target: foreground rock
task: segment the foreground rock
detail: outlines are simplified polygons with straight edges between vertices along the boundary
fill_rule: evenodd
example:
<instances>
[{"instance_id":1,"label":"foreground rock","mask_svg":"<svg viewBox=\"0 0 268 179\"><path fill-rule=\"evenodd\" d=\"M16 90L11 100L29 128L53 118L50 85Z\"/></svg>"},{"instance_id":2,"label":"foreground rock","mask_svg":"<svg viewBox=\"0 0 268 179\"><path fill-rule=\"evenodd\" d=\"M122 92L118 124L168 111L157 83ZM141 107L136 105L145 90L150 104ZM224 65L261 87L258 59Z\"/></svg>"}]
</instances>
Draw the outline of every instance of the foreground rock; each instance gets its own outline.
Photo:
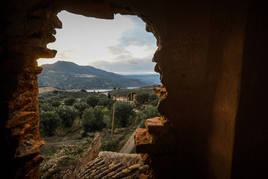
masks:
<instances>
[{"instance_id":1,"label":"foreground rock","mask_svg":"<svg viewBox=\"0 0 268 179\"><path fill-rule=\"evenodd\" d=\"M61 146L60 150L56 153L50 158L46 159L41 165L41 178L46 179L50 178L54 179L58 178L69 179L95 179L101 178L105 179L116 178L129 178L127 179L145 178L148 174L149 165L144 164L141 155L137 154L128 154L105 151L100 152L101 146L101 137L100 133L95 133L94 138L90 144L87 148L82 154L77 155L77 151L81 150L80 145L76 145L66 144Z\"/></svg>"},{"instance_id":2,"label":"foreground rock","mask_svg":"<svg viewBox=\"0 0 268 179\"><path fill-rule=\"evenodd\" d=\"M123 178L134 179L139 178L143 175L145 177L147 172L149 168L149 166L144 164L140 155L138 154L126 154L113 152L103 151L101 152L100 152L97 158L93 160L88 163L83 167L80 170L75 178L84 179L93 179L91 178L101 179L99 178L106 179L115 178L115 179L119 178Z\"/></svg>"},{"instance_id":3,"label":"foreground rock","mask_svg":"<svg viewBox=\"0 0 268 179\"><path fill-rule=\"evenodd\" d=\"M82 145L76 144L65 144L61 145L59 150L55 154L50 157L46 158L41 164L41 178L44 179L55 179L62 178L67 179L74 178L76 175L78 170L89 162L97 157L100 151L101 147L101 138L100 133L96 132L94 138L90 144L85 150ZM85 151L81 154L80 155L80 151Z\"/></svg>"}]
</instances>

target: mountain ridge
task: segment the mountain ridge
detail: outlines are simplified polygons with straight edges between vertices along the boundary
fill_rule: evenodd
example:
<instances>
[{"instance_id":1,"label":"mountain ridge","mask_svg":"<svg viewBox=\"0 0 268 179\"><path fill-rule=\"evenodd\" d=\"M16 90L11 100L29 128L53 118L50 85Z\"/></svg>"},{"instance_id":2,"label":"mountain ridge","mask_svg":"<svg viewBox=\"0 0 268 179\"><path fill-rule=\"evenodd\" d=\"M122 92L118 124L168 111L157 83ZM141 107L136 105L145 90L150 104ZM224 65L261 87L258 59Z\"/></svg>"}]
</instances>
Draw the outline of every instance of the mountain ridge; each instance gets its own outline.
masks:
<instances>
[{"instance_id":1,"label":"mountain ridge","mask_svg":"<svg viewBox=\"0 0 268 179\"><path fill-rule=\"evenodd\" d=\"M38 82L40 87L49 86L64 89L101 89L116 88L139 87L150 85L150 83L132 77L128 77L128 75L121 75L116 73L110 72L90 66L81 66L76 64L72 62L62 61L58 61L55 63L42 65L43 70L38 76Z\"/></svg>"}]
</instances>

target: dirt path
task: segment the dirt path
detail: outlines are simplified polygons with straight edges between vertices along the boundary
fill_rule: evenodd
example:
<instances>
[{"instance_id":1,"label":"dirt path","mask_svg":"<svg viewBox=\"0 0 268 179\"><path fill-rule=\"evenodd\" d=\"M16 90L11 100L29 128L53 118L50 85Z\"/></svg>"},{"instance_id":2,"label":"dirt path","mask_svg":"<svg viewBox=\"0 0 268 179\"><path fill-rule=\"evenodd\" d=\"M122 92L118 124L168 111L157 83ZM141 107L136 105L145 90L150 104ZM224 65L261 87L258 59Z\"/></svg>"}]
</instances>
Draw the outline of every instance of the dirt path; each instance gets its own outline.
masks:
<instances>
[{"instance_id":1,"label":"dirt path","mask_svg":"<svg viewBox=\"0 0 268 179\"><path fill-rule=\"evenodd\" d=\"M133 132L133 133L129 138L122 148L121 147L120 153L131 153L131 152L133 149L135 145L134 142L134 136L135 132Z\"/></svg>"}]
</instances>

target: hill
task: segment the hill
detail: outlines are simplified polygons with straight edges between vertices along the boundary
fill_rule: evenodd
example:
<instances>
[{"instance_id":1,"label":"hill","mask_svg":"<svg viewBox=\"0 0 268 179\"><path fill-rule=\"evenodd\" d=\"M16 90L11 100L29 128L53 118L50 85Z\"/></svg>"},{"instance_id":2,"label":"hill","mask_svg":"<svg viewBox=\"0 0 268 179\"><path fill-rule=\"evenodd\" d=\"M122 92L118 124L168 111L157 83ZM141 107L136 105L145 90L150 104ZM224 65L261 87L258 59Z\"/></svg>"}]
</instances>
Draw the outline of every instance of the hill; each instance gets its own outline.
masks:
<instances>
[{"instance_id":1,"label":"hill","mask_svg":"<svg viewBox=\"0 0 268 179\"><path fill-rule=\"evenodd\" d=\"M103 89L135 87L140 87L148 85L147 83L143 82L139 79L129 78L127 76L121 75L115 73L109 72L89 66L80 66L74 63L70 62L62 61L58 61L57 63L51 64L42 65L43 69L42 73L38 77L39 88L46 86L59 88L64 89Z\"/></svg>"},{"instance_id":2,"label":"hill","mask_svg":"<svg viewBox=\"0 0 268 179\"><path fill-rule=\"evenodd\" d=\"M156 85L160 85L161 83L160 79L160 75L158 74L135 74L133 75L124 75L125 77L133 79L137 79L145 83L149 86Z\"/></svg>"}]
</instances>

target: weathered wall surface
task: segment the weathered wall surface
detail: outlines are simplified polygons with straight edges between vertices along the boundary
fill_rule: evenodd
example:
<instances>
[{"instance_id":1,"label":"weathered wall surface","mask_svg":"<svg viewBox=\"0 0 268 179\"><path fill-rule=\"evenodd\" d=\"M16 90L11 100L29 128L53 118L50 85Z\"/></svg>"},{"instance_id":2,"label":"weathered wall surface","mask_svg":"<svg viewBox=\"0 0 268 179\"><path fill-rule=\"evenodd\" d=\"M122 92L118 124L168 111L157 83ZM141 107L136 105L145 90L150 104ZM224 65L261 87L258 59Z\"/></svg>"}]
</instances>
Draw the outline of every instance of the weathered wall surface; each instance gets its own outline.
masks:
<instances>
[{"instance_id":1,"label":"weathered wall surface","mask_svg":"<svg viewBox=\"0 0 268 179\"><path fill-rule=\"evenodd\" d=\"M202 2L198 3L180 1L175 3L161 4L159 9L144 10L151 18L153 26L160 37L160 47L154 59L157 63L157 68L161 75L162 81L167 91L167 97L160 103L160 111L170 122L174 130L175 140L171 147L175 147L177 151L170 149L170 155L166 155L167 151L157 153L153 159L155 167L163 170L156 170L157 175L161 178L180 175L186 178L230 178L231 170L234 130L237 107L238 103L241 67L246 19L247 5L222 3L214 3ZM163 8L165 8L165 13L159 13ZM167 140L168 136L163 136L163 140ZM168 147L164 141L162 147ZM161 160L161 155L165 155L165 159ZM171 159L176 155L177 161ZM170 162L175 162L170 165L166 164ZM162 143L161 139L157 142ZM174 170L172 173L171 166Z\"/></svg>"},{"instance_id":2,"label":"weathered wall surface","mask_svg":"<svg viewBox=\"0 0 268 179\"><path fill-rule=\"evenodd\" d=\"M267 96L267 82L268 72L267 67L268 63L267 59L268 39L268 20L267 22L268 12L263 3L252 3L249 9L249 13L247 23L247 27L245 39L245 48L243 54L241 89L241 93L239 102L240 104L238 110L235 132L232 171L232 178L268 178L267 168L268 154L267 155L268 147L268 129Z\"/></svg>"},{"instance_id":3,"label":"weathered wall surface","mask_svg":"<svg viewBox=\"0 0 268 179\"><path fill-rule=\"evenodd\" d=\"M2 20L0 53L1 57L1 108L5 110L1 122L1 143L5 151L4 161L12 161L6 168L12 168L14 172L8 173L19 178L26 176L33 178L38 178L39 163L42 159L39 153L39 147L42 143L39 139L39 123L37 99L38 91L36 76L40 71L36 64L36 59L42 57L53 58L56 52L52 50L46 49L46 44L55 40L52 34L56 32L53 28L60 28L61 24L55 14L63 9L80 14L94 17L112 19L114 13L131 14L137 14L147 22L147 31L152 31L158 40L158 49L153 59L156 63L155 70L160 73L163 87L160 93L162 98L159 109L163 117L147 121L146 128L138 131L136 137L137 150L142 153L148 153L155 178L172 178L176 177L189 178L214 178L225 179L233 177L239 176L242 170L239 165L242 161L240 155L244 145L249 146L246 142L246 128L240 127L249 125L251 121L243 111L250 111L250 106L238 107L241 72L245 68L251 65L251 63L242 64L249 52L245 53L245 35L247 38L248 6L245 2L236 3L225 1L221 3L213 3L209 1L188 1L118 0L61 0L57 1L47 0L17 1L12 0L1 6ZM256 94L260 86L257 85L252 91L244 91L240 103L244 104L253 99L245 97L251 92ZM265 140L258 135L252 134L251 139L260 139L259 144ZM249 70L253 75L259 68L250 68ZM241 117L240 122L236 123L236 115ZM246 83L242 81L242 88L247 88ZM260 125L255 125L256 133ZM233 159L233 146L235 146L235 151ZM246 81L247 74L242 78ZM251 51L249 44L247 50ZM253 108L252 113L258 108ZM252 161L256 160L253 155Z\"/></svg>"},{"instance_id":4,"label":"weathered wall surface","mask_svg":"<svg viewBox=\"0 0 268 179\"><path fill-rule=\"evenodd\" d=\"M0 48L1 64L1 91L0 95L1 109L4 109L1 115L1 143L3 151L3 155L2 159L4 167L2 169L3 174L9 178L39 178L39 164L42 160L39 149L43 142L39 138L39 126L38 103L37 99L38 93L37 74L41 72L41 69L37 67L36 59L40 57L54 57L56 51L46 49L46 44L55 40L52 34L55 27L60 27L61 23L57 20L55 12L51 10L46 1L9 1L1 5L1 44Z\"/></svg>"}]
</instances>

